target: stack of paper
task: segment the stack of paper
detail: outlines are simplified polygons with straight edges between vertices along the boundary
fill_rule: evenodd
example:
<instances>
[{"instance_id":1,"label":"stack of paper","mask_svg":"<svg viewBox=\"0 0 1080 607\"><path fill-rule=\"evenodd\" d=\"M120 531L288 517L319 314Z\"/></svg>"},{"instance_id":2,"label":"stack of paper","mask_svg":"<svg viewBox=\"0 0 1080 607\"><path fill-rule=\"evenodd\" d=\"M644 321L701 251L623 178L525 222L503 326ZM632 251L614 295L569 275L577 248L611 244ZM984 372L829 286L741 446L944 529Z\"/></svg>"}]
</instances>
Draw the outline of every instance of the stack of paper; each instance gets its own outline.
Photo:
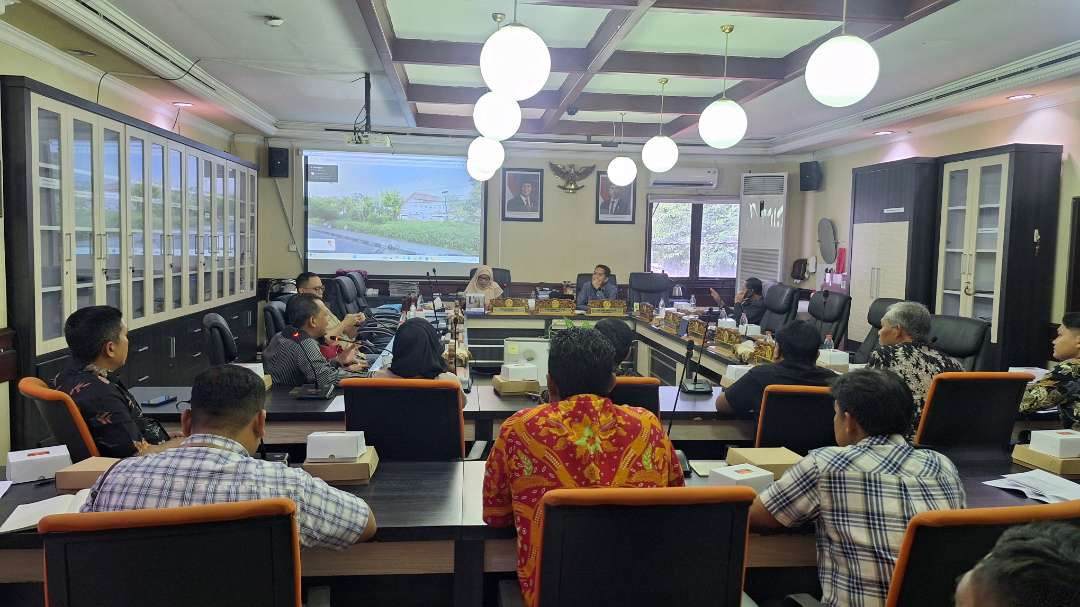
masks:
<instances>
[{"instance_id":1,"label":"stack of paper","mask_svg":"<svg viewBox=\"0 0 1080 607\"><path fill-rule=\"evenodd\" d=\"M1036 469L1028 472L1004 475L1003 479L985 481L984 484L1000 488L1018 490L1024 493L1028 498L1048 503L1055 503L1073 500L1080 500L1080 484L1071 481L1045 471Z\"/></svg>"},{"instance_id":2,"label":"stack of paper","mask_svg":"<svg viewBox=\"0 0 1080 607\"><path fill-rule=\"evenodd\" d=\"M17 506L0 528L0 533L4 533L36 528L39 521L46 516L54 514L77 513L86 501L90 493L90 489L84 489L75 494L66 494L32 503Z\"/></svg>"}]
</instances>

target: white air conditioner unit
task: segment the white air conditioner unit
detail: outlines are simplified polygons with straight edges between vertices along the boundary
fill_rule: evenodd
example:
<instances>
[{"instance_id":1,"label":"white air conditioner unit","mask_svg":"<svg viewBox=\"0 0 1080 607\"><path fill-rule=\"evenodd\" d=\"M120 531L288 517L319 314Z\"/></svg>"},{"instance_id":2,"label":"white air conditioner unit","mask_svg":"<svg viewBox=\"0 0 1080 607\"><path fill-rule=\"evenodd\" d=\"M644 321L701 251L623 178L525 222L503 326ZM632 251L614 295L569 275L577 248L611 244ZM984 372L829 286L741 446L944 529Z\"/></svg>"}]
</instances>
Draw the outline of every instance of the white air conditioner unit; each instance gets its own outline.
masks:
<instances>
[{"instance_id":1,"label":"white air conditioner unit","mask_svg":"<svg viewBox=\"0 0 1080 607\"><path fill-rule=\"evenodd\" d=\"M741 203L737 276L740 289L743 280L750 277L757 277L765 283L783 282L785 275L783 268L787 195L787 173L756 173L741 175Z\"/></svg>"},{"instance_id":2,"label":"white air conditioner unit","mask_svg":"<svg viewBox=\"0 0 1080 607\"><path fill-rule=\"evenodd\" d=\"M654 189L716 189L718 178L718 172L716 168L675 167L667 172L651 174L649 186Z\"/></svg>"}]
</instances>

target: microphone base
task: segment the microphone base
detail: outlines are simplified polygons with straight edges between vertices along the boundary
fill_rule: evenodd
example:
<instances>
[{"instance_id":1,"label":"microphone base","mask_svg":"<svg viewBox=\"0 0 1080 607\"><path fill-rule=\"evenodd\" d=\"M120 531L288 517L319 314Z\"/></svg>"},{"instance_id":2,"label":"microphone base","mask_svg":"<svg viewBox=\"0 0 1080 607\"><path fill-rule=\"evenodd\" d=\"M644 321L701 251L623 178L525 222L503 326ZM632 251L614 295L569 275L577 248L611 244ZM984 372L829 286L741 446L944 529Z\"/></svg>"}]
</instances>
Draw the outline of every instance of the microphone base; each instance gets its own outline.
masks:
<instances>
[{"instance_id":1,"label":"microphone base","mask_svg":"<svg viewBox=\"0 0 1080 607\"><path fill-rule=\"evenodd\" d=\"M290 395L298 399L305 400L327 400L331 398L336 386L330 385L324 388L319 388L317 384L305 384L294 388L290 391Z\"/></svg>"},{"instance_id":2,"label":"microphone base","mask_svg":"<svg viewBox=\"0 0 1080 607\"><path fill-rule=\"evenodd\" d=\"M712 394L713 388L709 382L704 380L700 380L684 379L681 383L679 388L681 392L689 394Z\"/></svg>"}]
</instances>

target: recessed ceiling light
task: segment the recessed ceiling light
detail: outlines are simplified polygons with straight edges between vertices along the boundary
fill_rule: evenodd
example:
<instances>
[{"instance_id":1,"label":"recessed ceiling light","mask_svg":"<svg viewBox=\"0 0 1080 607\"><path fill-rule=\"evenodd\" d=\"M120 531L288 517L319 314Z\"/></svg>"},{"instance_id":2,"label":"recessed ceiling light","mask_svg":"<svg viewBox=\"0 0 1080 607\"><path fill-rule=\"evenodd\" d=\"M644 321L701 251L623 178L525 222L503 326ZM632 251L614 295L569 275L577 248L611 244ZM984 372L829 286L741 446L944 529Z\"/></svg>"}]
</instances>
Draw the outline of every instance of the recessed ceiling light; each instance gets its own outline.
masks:
<instances>
[{"instance_id":1,"label":"recessed ceiling light","mask_svg":"<svg viewBox=\"0 0 1080 607\"><path fill-rule=\"evenodd\" d=\"M872 134L876 136L881 136L894 134L895 131L889 130L879 130L881 131L876 131Z\"/></svg>"},{"instance_id":2,"label":"recessed ceiling light","mask_svg":"<svg viewBox=\"0 0 1080 607\"><path fill-rule=\"evenodd\" d=\"M1008 96L1006 100L1013 101L1017 101L1026 100L1032 98L1036 96L1035 94L1027 93L1022 93L1024 94L1019 94Z\"/></svg>"},{"instance_id":3,"label":"recessed ceiling light","mask_svg":"<svg viewBox=\"0 0 1080 607\"><path fill-rule=\"evenodd\" d=\"M65 52L74 56L81 57L91 57L96 56L96 53L88 50L73 48L69 48L64 50Z\"/></svg>"},{"instance_id":4,"label":"recessed ceiling light","mask_svg":"<svg viewBox=\"0 0 1080 607\"><path fill-rule=\"evenodd\" d=\"M279 27L285 23L285 19L277 16L271 15L267 15L265 18L265 24L271 27Z\"/></svg>"},{"instance_id":5,"label":"recessed ceiling light","mask_svg":"<svg viewBox=\"0 0 1080 607\"><path fill-rule=\"evenodd\" d=\"M188 108L193 107L194 104L190 102L174 101L172 105L179 108Z\"/></svg>"}]
</instances>

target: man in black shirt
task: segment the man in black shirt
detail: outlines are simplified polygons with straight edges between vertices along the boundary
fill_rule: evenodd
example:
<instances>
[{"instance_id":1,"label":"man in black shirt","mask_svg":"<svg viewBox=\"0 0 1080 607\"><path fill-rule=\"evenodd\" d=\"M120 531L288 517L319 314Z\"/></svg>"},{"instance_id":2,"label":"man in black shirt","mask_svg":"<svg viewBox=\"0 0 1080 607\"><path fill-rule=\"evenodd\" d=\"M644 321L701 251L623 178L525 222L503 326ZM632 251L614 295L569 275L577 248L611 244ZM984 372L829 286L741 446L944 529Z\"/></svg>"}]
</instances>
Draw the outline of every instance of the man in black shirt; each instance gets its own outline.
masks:
<instances>
[{"instance_id":1,"label":"man in black shirt","mask_svg":"<svg viewBox=\"0 0 1080 607\"><path fill-rule=\"evenodd\" d=\"M715 404L718 413L746 417L756 416L765 388L770 385L794 385L827 386L837 375L830 370L816 366L820 337L818 331L810 324L796 319L782 327L775 336L780 362L755 366L718 396Z\"/></svg>"},{"instance_id":2,"label":"man in black shirt","mask_svg":"<svg viewBox=\"0 0 1080 607\"><path fill-rule=\"evenodd\" d=\"M745 279L743 287L735 296L732 311L732 317L737 321L741 320L741 315L745 313L747 317L747 322L751 324L759 324L766 310L763 293L763 284L761 280L755 277ZM715 289L710 289L710 293L716 304L721 307L726 307L723 300Z\"/></svg>"},{"instance_id":3,"label":"man in black shirt","mask_svg":"<svg viewBox=\"0 0 1080 607\"><path fill-rule=\"evenodd\" d=\"M110 306L89 306L73 312L65 322L64 335L75 363L52 378L54 388L70 395L83 417L101 455L108 457L124 457L163 449L170 437L158 421L145 417L139 405L124 385L113 374L125 364L128 352L127 329L122 320L122 311Z\"/></svg>"}]
</instances>

